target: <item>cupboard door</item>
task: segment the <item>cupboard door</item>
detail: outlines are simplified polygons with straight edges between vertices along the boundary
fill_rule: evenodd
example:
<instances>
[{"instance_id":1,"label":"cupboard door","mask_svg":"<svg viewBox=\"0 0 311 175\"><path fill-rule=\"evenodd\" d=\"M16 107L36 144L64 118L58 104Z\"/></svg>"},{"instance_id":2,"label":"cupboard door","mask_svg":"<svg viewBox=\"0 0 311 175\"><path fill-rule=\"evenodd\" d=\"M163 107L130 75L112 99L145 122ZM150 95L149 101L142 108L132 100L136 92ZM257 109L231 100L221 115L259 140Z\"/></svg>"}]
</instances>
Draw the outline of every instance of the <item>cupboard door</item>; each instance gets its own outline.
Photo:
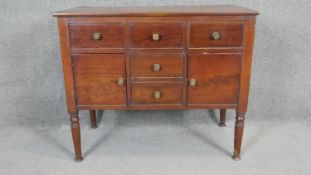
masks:
<instances>
[{"instance_id":1,"label":"cupboard door","mask_svg":"<svg viewBox=\"0 0 311 175\"><path fill-rule=\"evenodd\" d=\"M74 74L76 87L77 101L78 105L126 105L126 85L125 80L126 76L125 69L125 56L122 54L78 54L72 56L74 65Z\"/></svg>"},{"instance_id":2,"label":"cupboard door","mask_svg":"<svg viewBox=\"0 0 311 175\"><path fill-rule=\"evenodd\" d=\"M207 54L190 54L188 61L188 81L189 79L188 88L188 104L237 104L238 102L239 83L240 79L241 57L241 53L211 53Z\"/></svg>"}]
</instances>

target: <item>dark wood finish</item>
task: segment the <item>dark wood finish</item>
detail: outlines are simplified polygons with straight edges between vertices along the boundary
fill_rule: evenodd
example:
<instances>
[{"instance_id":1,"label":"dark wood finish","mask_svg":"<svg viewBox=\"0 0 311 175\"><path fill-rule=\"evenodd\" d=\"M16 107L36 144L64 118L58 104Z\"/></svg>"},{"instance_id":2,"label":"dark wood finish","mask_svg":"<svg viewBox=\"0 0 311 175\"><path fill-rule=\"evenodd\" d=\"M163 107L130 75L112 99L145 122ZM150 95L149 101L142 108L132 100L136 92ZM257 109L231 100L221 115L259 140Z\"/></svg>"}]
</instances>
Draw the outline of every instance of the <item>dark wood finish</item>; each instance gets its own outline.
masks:
<instances>
[{"instance_id":1,"label":"dark wood finish","mask_svg":"<svg viewBox=\"0 0 311 175\"><path fill-rule=\"evenodd\" d=\"M240 69L241 61L241 53L235 53L231 54L229 53L214 53L210 54L190 54L188 61L188 79L196 79L197 83L196 87L188 87L188 103L191 104L235 104L238 102Z\"/></svg>"},{"instance_id":2,"label":"dark wood finish","mask_svg":"<svg viewBox=\"0 0 311 175\"><path fill-rule=\"evenodd\" d=\"M156 54L143 53L139 54L131 54L130 65L131 77L135 78L136 77L157 77L159 78L164 77L168 78L184 77L184 61L185 59L183 54ZM159 70L154 70L154 64L159 64L160 66Z\"/></svg>"},{"instance_id":3,"label":"dark wood finish","mask_svg":"<svg viewBox=\"0 0 311 175\"><path fill-rule=\"evenodd\" d=\"M181 48L182 46L183 35L182 33L184 24L181 22L131 22L129 23L130 35L130 47L135 48ZM152 34L156 34L160 35L158 40L153 40Z\"/></svg>"},{"instance_id":4,"label":"dark wood finish","mask_svg":"<svg viewBox=\"0 0 311 175\"><path fill-rule=\"evenodd\" d=\"M79 120L78 115L79 110L90 110L91 126L96 126L96 110L116 109L120 110L181 109L220 109L220 126L225 126L226 109L236 109L235 134L233 159L239 161L240 157L245 115L247 109L253 46L255 17L258 12L245 8L230 6L165 6L161 7L104 7L100 8L82 7L54 13L58 20L67 104L67 108L71 118L72 135L75 151L75 159L78 161L82 160ZM93 34L97 32L101 34L99 38ZM160 64L159 70L153 64Z\"/></svg>"},{"instance_id":5,"label":"dark wood finish","mask_svg":"<svg viewBox=\"0 0 311 175\"><path fill-rule=\"evenodd\" d=\"M123 48L124 46L124 36L123 27L124 29L123 23L110 23L90 24L92 23L87 24L71 23L73 24L69 24L70 39L71 47L74 48ZM93 34L96 33L100 34L99 39L97 40L93 39Z\"/></svg>"},{"instance_id":6,"label":"dark wood finish","mask_svg":"<svg viewBox=\"0 0 311 175\"><path fill-rule=\"evenodd\" d=\"M90 116L90 120L91 128L97 128L96 117L96 110L89 110Z\"/></svg>"},{"instance_id":7,"label":"dark wood finish","mask_svg":"<svg viewBox=\"0 0 311 175\"><path fill-rule=\"evenodd\" d=\"M96 105L100 104L111 105L126 105L126 85L118 85L118 78L126 78L125 71L125 59L124 55L120 54L81 54L73 55L72 58L74 63L75 81L77 97L77 104L82 105Z\"/></svg>"},{"instance_id":8,"label":"dark wood finish","mask_svg":"<svg viewBox=\"0 0 311 175\"><path fill-rule=\"evenodd\" d=\"M221 127L225 127L226 126L225 122L226 118L226 109L221 109L220 112L220 119L219 126Z\"/></svg>"},{"instance_id":9,"label":"dark wood finish","mask_svg":"<svg viewBox=\"0 0 311 175\"><path fill-rule=\"evenodd\" d=\"M151 104L156 105L171 104L182 105L183 101L183 83L135 83L133 84L132 85L132 96L131 105L149 105ZM154 97L154 93L155 91L159 91L161 97L157 99L155 98Z\"/></svg>"},{"instance_id":10,"label":"dark wood finish","mask_svg":"<svg viewBox=\"0 0 311 175\"><path fill-rule=\"evenodd\" d=\"M214 22L208 23L200 23L194 22L190 24L190 48L194 48L215 47L240 47L242 43L243 31L243 23L231 22L224 22L218 23ZM220 36L219 40L214 40L212 36L213 32L219 32Z\"/></svg>"}]
</instances>

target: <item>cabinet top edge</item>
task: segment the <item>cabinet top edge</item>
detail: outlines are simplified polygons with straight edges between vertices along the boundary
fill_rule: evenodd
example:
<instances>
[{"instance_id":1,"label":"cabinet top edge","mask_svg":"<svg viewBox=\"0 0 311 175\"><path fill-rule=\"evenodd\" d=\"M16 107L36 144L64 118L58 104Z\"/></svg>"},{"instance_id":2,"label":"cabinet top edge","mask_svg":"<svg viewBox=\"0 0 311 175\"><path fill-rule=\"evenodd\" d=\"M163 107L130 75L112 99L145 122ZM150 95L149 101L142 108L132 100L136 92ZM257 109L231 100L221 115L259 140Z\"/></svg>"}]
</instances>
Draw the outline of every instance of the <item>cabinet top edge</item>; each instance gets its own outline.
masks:
<instances>
[{"instance_id":1,"label":"cabinet top edge","mask_svg":"<svg viewBox=\"0 0 311 175\"><path fill-rule=\"evenodd\" d=\"M181 6L134 6L112 7L86 7L88 6L78 7L74 8L60 11L53 13L53 16L59 17L64 16L100 16L119 17L123 16L128 17L137 17L141 16L152 17L178 16L255 16L260 14L257 11L243 7L232 5L204 5L200 6L186 5Z\"/></svg>"}]
</instances>

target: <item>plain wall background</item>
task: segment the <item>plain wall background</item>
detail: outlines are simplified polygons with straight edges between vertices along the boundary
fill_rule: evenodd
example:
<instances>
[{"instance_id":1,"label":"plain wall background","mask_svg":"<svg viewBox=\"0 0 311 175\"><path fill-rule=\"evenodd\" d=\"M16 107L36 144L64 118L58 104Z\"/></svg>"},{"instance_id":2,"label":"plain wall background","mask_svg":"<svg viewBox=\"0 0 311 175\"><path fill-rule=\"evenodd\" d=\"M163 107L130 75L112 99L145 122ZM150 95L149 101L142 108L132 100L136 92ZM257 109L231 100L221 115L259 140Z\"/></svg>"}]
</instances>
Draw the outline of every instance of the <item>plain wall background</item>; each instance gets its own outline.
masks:
<instances>
[{"instance_id":1,"label":"plain wall background","mask_svg":"<svg viewBox=\"0 0 311 175\"><path fill-rule=\"evenodd\" d=\"M256 1L244 0L171 0L72 0L68 1L54 0L0 0L0 102L1 106L0 113L0 131L6 128L18 128L24 126L29 126L56 129L64 125L69 125L65 102L63 80L57 24L57 19L52 17L53 12L77 6L123 6L146 5L186 5L215 4L235 4L254 9L260 12L256 24L256 35L253 62L252 76L250 92L249 109L246 115L247 121L278 121L282 122L301 121L300 124L311 126L311 17L310 13L311 1L307 0L292 1L288 0L260 0ZM189 116L199 114L200 110L172 112L168 115L178 115L183 112ZM230 111L228 118L230 122L234 122L234 112ZM151 114L147 111L137 113L138 115ZM87 124L87 119L82 117L82 124ZM88 116L83 111L80 116ZM163 115L162 111L154 114Z\"/></svg>"}]
</instances>

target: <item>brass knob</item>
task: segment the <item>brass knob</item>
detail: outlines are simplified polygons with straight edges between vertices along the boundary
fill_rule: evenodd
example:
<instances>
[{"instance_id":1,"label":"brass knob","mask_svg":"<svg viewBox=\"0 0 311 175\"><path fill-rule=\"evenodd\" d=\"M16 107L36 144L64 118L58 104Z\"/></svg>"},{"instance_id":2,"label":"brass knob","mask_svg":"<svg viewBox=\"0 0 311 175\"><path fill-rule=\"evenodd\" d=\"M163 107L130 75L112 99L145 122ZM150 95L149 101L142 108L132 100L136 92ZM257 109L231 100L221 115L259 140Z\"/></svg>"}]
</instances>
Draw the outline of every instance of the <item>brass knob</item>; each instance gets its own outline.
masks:
<instances>
[{"instance_id":1,"label":"brass knob","mask_svg":"<svg viewBox=\"0 0 311 175\"><path fill-rule=\"evenodd\" d=\"M125 79L121 77L119 78L118 78L117 82L119 86L120 84L120 86L125 84Z\"/></svg>"},{"instance_id":2,"label":"brass knob","mask_svg":"<svg viewBox=\"0 0 311 175\"><path fill-rule=\"evenodd\" d=\"M195 79L191 79L189 80L189 84L191 87L195 87L197 85L197 81Z\"/></svg>"},{"instance_id":3,"label":"brass knob","mask_svg":"<svg viewBox=\"0 0 311 175\"><path fill-rule=\"evenodd\" d=\"M212 34L212 38L215 40L219 40L221 38L221 34L218 32L213 32Z\"/></svg>"},{"instance_id":4,"label":"brass knob","mask_svg":"<svg viewBox=\"0 0 311 175\"><path fill-rule=\"evenodd\" d=\"M152 38L154 41L158 41L160 38L160 34L156 33L154 33L153 35L152 33Z\"/></svg>"},{"instance_id":5,"label":"brass knob","mask_svg":"<svg viewBox=\"0 0 311 175\"><path fill-rule=\"evenodd\" d=\"M155 99L159 99L161 96L161 92L157 90L158 91L154 91L153 96Z\"/></svg>"},{"instance_id":6,"label":"brass knob","mask_svg":"<svg viewBox=\"0 0 311 175\"><path fill-rule=\"evenodd\" d=\"M101 38L101 34L99 32L95 32L94 34L93 32L92 38L95 40L99 40Z\"/></svg>"},{"instance_id":7,"label":"brass knob","mask_svg":"<svg viewBox=\"0 0 311 175\"><path fill-rule=\"evenodd\" d=\"M161 65L159 64L154 64L153 66L153 70L156 72L160 71L161 67Z\"/></svg>"}]
</instances>

